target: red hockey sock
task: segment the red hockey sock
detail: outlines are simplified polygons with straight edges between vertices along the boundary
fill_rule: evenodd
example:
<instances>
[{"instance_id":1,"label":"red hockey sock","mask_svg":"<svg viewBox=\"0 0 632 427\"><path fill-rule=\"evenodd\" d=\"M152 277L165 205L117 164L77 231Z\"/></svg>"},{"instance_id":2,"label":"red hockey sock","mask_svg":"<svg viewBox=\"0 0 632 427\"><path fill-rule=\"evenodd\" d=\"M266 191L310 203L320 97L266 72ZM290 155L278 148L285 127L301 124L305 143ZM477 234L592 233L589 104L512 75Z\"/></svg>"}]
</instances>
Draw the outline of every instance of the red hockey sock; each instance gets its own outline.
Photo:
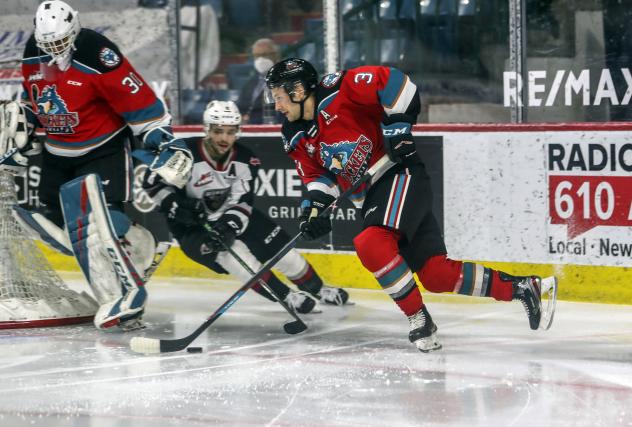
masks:
<instances>
[{"instance_id":1,"label":"red hockey sock","mask_svg":"<svg viewBox=\"0 0 632 427\"><path fill-rule=\"evenodd\" d=\"M511 301L513 296L513 286L512 281L508 281L502 280L499 276L499 272L493 269L493 275L491 287L490 296L497 300L502 301Z\"/></svg>"},{"instance_id":2,"label":"red hockey sock","mask_svg":"<svg viewBox=\"0 0 632 427\"><path fill-rule=\"evenodd\" d=\"M438 255L428 259L422 268L416 272L424 287L431 292L454 292L465 295L488 297L492 297L497 300L508 301L512 300L512 282L501 280L497 271L474 263L451 260L445 255Z\"/></svg>"},{"instance_id":3,"label":"red hockey sock","mask_svg":"<svg viewBox=\"0 0 632 427\"><path fill-rule=\"evenodd\" d=\"M398 242L399 236L397 232L383 227L372 226L367 228L354 238L354 244L358 256L365 268L372 272L385 292L389 295L400 308L406 316L411 316L419 311L423 305L422 297L411 271L405 261L399 254Z\"/></svg>"}]
</instances>

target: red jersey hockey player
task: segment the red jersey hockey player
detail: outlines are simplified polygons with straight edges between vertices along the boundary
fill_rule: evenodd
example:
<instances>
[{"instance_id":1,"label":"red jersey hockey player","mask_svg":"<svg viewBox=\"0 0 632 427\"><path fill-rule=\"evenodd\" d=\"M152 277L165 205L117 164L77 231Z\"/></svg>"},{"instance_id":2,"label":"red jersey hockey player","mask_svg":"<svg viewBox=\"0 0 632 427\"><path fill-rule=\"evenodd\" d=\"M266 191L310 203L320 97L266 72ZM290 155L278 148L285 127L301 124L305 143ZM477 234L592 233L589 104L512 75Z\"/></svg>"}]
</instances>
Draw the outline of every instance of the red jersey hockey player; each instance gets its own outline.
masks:
<instances>
[{"instance_id":1,"label":"red jersey hockey player","mask_svg":"<svg viewBox=\"0 0 632 427\"><path fill-rule=\"evenodd\" d=\"M90 29L81 28L78 13L63 1L54 0L41 3L36 12L34 33L27 42L22 60L23 86L22 105L13 104L5 107L6 123L19 123L11 128L5 126L0 146L5 152L13 144L23 151L16 155L16 161L23 164L23 154L31 146L30 137L35 127L44 128L45 136L39 196L42 207L38 213L17 209L18 220L29 230L57 249L76 256L101 306L94 323L102 329L138 320L142 314L146 296L140 277L153 254L154 242L148 231L130 222L123 212L123 205L131 197L131 141L134 136L140 137L145 147L157 154L150 168L173 186L182 187L190 176L192 157L184 141L174 138L170 125L171 118L164 104L123 55L116 45L104 36ZM83 193L72 190L82 185L80 177L96 173L97 180L88 181L94 188L89 211L85 209ZM87 246L82 239L96 228L100 234L97 240L111 242L109 247ZM104 220L88 227L81 215L96 211L105 212ZM71 220L82 228L74 234L67 225ZM74 180L79 182L65 193L63 186ZM75 195L81 197L81 206L72 206ZM123 272L118 267L122 263L128 268ZM113 252L119 253L119 259L112 259Z\"/></svg>"},{"instance_id":2,"label":"red jersey hockey player","mask_svg":"<svg viewBox=\"0 0 632 427\"><path fill-rule=\"evenodd\" d=\"M300 227L305 238L317 238L331 231L331 218L316 216L339 195L339 187L347 188L384 155L388 155L393 162L387 171L375 175L365 192L362 210L363 230L353 239L357 254L365 268L372 272L379 283L409 319L410 327L409 338L422 353L442 348L436 336L437 328L428 311L413 277L414 272L427 290L434 292L456 292L461 294L494 298L501 301L520 300L526 309L531 329L548 328L552 319L554 303L543 310L541 302L541 290L549 291L552 302L556 287L555 278L541 279L535 276L520 277L508 275L477 264L449 259L440 230L431 210L432 194L428 175L417 153L411 131L420 109L418 89L408 76L393 67L366 66L327 75L319 83L313 65L301 59L291 58L275 64L266 77L268 94L276 109L287 117L282 128L285 150L295 163L309 196L304 205Z\"/></svg>"}]
</instances>

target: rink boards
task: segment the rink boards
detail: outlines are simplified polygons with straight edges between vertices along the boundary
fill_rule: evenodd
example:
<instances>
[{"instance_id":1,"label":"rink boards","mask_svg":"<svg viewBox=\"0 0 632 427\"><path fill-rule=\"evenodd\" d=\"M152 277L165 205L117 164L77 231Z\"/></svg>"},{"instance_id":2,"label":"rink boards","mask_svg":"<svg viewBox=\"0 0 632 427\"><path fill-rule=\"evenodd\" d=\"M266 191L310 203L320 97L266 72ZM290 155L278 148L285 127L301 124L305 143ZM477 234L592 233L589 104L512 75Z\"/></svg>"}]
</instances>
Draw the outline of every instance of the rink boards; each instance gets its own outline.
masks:
<instances>
[{"instance_id":1,"label":"rink boards","mask_svg":"<svg viewBox=\"0 0 632 427\"><path fill-rule=\"evenodd\" d=\"M499 125L422 125L415 128L418 147L433 179L434 201L433 210L443 228L448 250L453 258L479 261L515 274L557 275L560 279L560 299L632 304L632 124L611 124ZM300 202L300 183L292 164L282 151L278 126L245 126L240 141L252 148L262 161L257 187L257 207L271 216L292 235L297 228L296 207ZM359 212L345 204L334 222L334 236L315 243L301 243L301 249L327 282L344 287L378 288L374 279L361 265L353 253L351 240L359 228ZM177 276L218 277L212 273L190 261L177 248L172 251L156 274ZM164 225L137 193L136 207L143 212L139 215L155 232L164 233ZM51 255L54 265L61 269L77 269L73 259ZM177 132L184 136L200 134L200 127L178 127Z\"/></svg>"}]
</instances>

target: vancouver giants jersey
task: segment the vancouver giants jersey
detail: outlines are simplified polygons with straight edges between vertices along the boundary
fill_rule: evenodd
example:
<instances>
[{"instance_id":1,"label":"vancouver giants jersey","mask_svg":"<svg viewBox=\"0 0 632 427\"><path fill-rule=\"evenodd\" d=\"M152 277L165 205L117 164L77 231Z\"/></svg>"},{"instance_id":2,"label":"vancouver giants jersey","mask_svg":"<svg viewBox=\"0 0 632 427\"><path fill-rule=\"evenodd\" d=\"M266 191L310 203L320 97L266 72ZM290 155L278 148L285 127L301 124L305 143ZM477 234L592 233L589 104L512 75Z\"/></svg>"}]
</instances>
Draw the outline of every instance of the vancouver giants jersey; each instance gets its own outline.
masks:
<instances>
[{"instance_id":1,"label":"vancouver giants jersey","mask_svg":"<svg viewBox=\"0 0 632 427\"><path fill-rule=\"evenodd\" d=\"M56 155L71 157L80 156L105 143L113 136L129 125L136 136L154 127L168 125L171 119L164 105L156 96L151 88L135 70L115 45L103 35L88 29L82 29L74 42L75 48L70 65L66 71L60 71L56 65L47 66L51 58L38 49L33 35L29 38L23 55L22 66L24 92L22 98L27 109L30 122L46 131L46 149Z\"/></svg>"},{"instance_id":2,"label":"vancouver giants jersey","mask_svg":"<svg viewBox=\"0 0 632 427\"><path fill-rule=\"evenodd\" d=\"M364 172L385 154L381 125L384 114L407 113L416 119L419 109L419 104L417 88L404 73L394 68L378 66L365 66L326 75L316 89L316 109L313 121L284 122L282 130L286 151L295 162L297 170L309 193L320 192L336 198L339 194L338 185L344 190L362 176ZM359 203L362 195L357 193L354 202Z\"/></svg>"},{"instance_id":3,"label":"vancouver giants jersey","mask_svg":"<svg viewBox=\"0 0 632 427\"><path fill-rule=\"evenodd\" d=\"M209 213L208 220L215 221L225 214L233 215L237 219L240 226L239 233L243 232L248 226L254 200L254 181L258 173L260 161L249 149L237 143L233 147L225 161L221 163L214 160L205 152L203 138L188 138L184 140L194 156L194 162L191 178L185 187L186 195L191 198L202 199Z\"/></svg>"}]
</instances>

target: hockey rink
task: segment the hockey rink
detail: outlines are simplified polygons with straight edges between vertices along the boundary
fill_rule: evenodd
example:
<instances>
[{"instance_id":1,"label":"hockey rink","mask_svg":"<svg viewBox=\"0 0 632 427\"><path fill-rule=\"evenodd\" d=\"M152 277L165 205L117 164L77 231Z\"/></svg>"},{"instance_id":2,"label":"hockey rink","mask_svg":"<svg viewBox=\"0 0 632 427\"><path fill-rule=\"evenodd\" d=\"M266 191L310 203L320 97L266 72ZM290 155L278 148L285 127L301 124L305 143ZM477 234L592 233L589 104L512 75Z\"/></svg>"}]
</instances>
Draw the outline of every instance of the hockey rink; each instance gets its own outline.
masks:
<instances>
[{"instance_id":1,"label":"hockey rink","mask_svg":"<svg viewBox=\"0 0 632 427\"><path fill-rule=\"evenodd\" d=\"M280 307L249 292L192 344L204 348L198 355L184 352L148 356L132 353L127 344L134 335L162 338L181 338L194 331L238 286L228 281L212 285L204 280L152 280L146 318L148 329L134 333L99 333L90 325L37 329L0 331L0 426L81 426L104 427L236 425L243 426L608 426L632 425L632 308L628 306L559 302L555 322L549 332L531 332L521 304L466 300L459 296L425 296L444 348L436 353L421 354L407 341L408 323L382 291L350 290L355 305L343 308L323 305L321 314L303 316L310 329L297 337L284 334L282 324L290 318Z\"/></svg>"}]
</instances>

